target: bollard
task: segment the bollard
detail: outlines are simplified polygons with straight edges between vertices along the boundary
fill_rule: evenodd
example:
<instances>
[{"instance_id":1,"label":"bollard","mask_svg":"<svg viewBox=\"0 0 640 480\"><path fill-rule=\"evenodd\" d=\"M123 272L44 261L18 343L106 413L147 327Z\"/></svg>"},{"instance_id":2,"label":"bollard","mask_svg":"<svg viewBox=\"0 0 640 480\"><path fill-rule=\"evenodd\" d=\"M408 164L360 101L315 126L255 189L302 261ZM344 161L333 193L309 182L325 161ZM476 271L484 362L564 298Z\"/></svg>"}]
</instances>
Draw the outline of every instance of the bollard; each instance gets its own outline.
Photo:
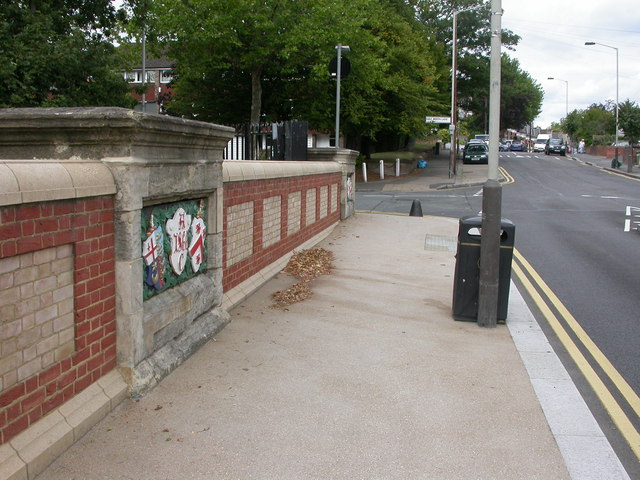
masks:
<instances>
[{"instance_id":1,"label":"bollard","mask_svg":"<svg viewBox=\"0 0 640 480\"><path fill-rule=\"evenodd\" d=\"M396 158L396 177L399 177L400 175L400 159L398 158Z\"/></svg>"},{"instance_id":2,"label":"bollard","mask_svg":"<svg viewBox=\"0 0 640 480\"><path fill-rule=\"evenodd\" d=\"M417 200L413 200L409 216L419 217L423 217L423 215L420 201L416 199Z\"/></svg>"},{"instance_id":3,"label":"bollard","mask_svg":"<svg viewBox=\"0 0 640 480\"><path fill-rule=\"evenodd\" d=\"M380 179L383 180L384 180L384 161L382 160L381 159L379 163L380 167Z\"/></svg>"},{"instance_id":4,"label":"bollard","mask_svg":"<svg viewBox=\"0 0 640 480\"><path fill-rule=\"evenodd\" d=\"M367 173L367 165L364 161L362 164L362 172L364 184L368 182Z\"/></svg>"}]
</instances>

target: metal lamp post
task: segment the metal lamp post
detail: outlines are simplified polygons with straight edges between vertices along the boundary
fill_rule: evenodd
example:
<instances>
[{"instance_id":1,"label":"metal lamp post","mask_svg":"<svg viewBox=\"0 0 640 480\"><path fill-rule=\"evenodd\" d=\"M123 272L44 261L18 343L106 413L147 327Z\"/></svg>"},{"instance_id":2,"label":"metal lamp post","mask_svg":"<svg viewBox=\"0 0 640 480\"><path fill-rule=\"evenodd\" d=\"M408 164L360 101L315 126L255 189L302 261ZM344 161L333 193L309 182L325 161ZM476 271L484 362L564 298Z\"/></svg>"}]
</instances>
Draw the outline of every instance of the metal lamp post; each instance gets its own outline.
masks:
<instances>
[{"instance_id":1,"label":"metal lamp post","mask_svg":"<svg viewBox=\"0 0 640 480\"><path fill-rule=\"evenodd\" d=\"M618 164L618 155L619 123L619 63L618 48L608 45L597 42L585 42L586 46L598 45L613 49L616 53L616 89L615 112L615 163ZM630 160L628 163L628 172L632 172L632 163Z\"/></svg>"},{"instance_id":2,"label":"metal lamp post","mask_svg":"<svg viewBox=\"0 0 640 480\"><path fill-rule=\"evenodd\" d=\"M501 58L501 18L503 13L501 4L501 0L491 0L491 42L490 75L489 143L488 179L483 188L482 215L482 229L480 255L479 290L477 323L480 327L496 328L498 310L499 278L502 192L499 180L499 153L498 149L500 122Z\"/></svg>"},{"instance_id":3,"label":"metal lamp post","mask_svg":"<svg viewBox=\"0 0 640 480\"><path fill-rule=\"evenodd\" d=\"M548 77L548 80L557 80L565 83L566 101L566 111L565 118L569 117L568 116L568 97L569 99L568 90L568 81L558 78L552 77Z\"/></svg>"},{"instance_id":4,"label":"metal lamp post","mask_svg":"<svg viewBox=\"0 0 640 480\"><path fill-rule=\"evenodd\" d=\"M337 66L336 77L337 81L336 88L336 109L335 132L335 148L339 148L340 130L340 97L341 79L342 73L341 69L342 59L342 52L349 52L351 47L339 44L336 46L337 54Z\"/></svg>"},{"instance_id":5,"label":"metal lamp post","mask_svg":"<svg viewBox=\"0 0 640 480\"><path fill-rule=\"evenodd\" d=\"M452 57L452 67L451 112L450 134L451 140L449 177L456 174L457 167L456 163L457 159L457 108L457 29L457 19L458 11L454 9L453 17Z\"/></svg>"}]
</instances>

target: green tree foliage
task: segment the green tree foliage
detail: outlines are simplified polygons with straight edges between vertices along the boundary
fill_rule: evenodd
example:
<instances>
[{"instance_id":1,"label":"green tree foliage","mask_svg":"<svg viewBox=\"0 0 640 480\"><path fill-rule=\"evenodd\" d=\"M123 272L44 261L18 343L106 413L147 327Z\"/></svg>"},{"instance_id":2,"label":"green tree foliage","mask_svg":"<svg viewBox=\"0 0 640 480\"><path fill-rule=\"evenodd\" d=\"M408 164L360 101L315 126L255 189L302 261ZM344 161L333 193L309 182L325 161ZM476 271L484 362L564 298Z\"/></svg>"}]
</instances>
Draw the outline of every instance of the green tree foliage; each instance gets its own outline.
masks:
<instances>
[{"instance_id":1,"label":"green tree foliage","mask_svg":"<svg viewBox=\"0 0 640 480\"><path fill-rule=\"evenodd\" d=\"M587 110L575 110L569 113L567 117L560 122L560 129L565 132L576 142L584 138L587 144L609 143L609 138L613 139L615 134L615 106L609 103L607 104L592 104ZM598 140L604 138L606 140Z\"/></svg>"},{"instance_id":2,"label":"green tree foliage","mask_svg":"<svg viewBox=\"0 0 640 480\"><path fill-rule=\"evenodd\" d=\"M521 69L518 61L502 54L501 63L501 93L500 126L501 130L509 128L518 130L531 123L539 114L541 110L543 95L542 89L529 75ZM472 131L488 132L489 73L485 68L486 63L483 57L467 61L468 66L475 65L472 74L460 80L460 85L468 92L475 92L475 95L462 97L459 103L462 109L469 113L465 121Z\"/></svg>"},{"instance_id":3,"label":"green tree foliage","mask_svg":"<svg viewBox=\"0 0 640 480\"><path fill-rule=\"evenodd\" d=\"M351 74L342 80L342 131L353 137L381 138L388 135L418 135L425 131L424 116L439 108L435 85L437 74L424 26L418 22L410 5L402 0L317 0L313 2L274 0L167 0L157 4L158 31L162 33L177 67L174 101L170 108L173 113L226 124L263 120L269 121L295 118L308 120L311 128L332 131L335 117L335 81L330 78L327 64L336 54L335 46L339 43L350 46L352 52L345 54L352 64Z\"/></svg>"},{"instance_id":4,"label":"green tree foliage","mask_svg":"<svg viewBox=\"0 0 640 480\"><path fill-rule=\"evenodd\" d=\"M486 0L424 0L416 2L420 18L431 32L433 36L439 43L447 46L446 51L451 64L453 29L453 11L458 11L457 19L458 81L458 103L463 112L462 117L466 117L466 123L473 132L488 132L490 49L491 38L490 23L490 2ZM501 123L501 129L511 128L518 129L532 122L541 110L543 94L542 88L525 72L520 67L518 61L502 54ZM520 38L509 30L502 29L502 46L508 50L514 50Z\"/></svg>"},{"instance_id":5,"label":"green tree foliage","mask_svg":"<svg viewBox=\"0 0 640 480\"><path fill-rule=\"evenodd\" d=\"M107 41L110 37L116 21L116 12L110 0L9 0L0 4L0 107L73 106L130 106L127 85L114 67L115 54L113 45Z\"/></svg>"},{"instance_id":6,"label":"green tree foliage","mask_svg":"<svg viewBox=\"0 0 640 480\"><path fill-rule=\"evenodd\" d=\"M640 143L640 107L636 103L629 100L626 100L625 102L619 105L619 126L624 132L624 137L632 144Z\"/></svg>"}]
</instances>

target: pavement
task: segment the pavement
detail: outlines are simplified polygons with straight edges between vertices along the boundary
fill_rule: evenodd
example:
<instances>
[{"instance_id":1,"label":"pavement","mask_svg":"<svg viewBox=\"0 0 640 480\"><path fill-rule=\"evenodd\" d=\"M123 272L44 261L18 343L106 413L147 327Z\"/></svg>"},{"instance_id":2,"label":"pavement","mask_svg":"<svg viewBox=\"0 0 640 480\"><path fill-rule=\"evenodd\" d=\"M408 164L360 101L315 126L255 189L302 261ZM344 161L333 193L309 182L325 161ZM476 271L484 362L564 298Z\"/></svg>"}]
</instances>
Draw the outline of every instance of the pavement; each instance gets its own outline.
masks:
<instances>
[{"instance_id":1,"label":"pavement","mask_svg":"<svg viewBox=\"0 0 640 480\"><path fill-rule=\"evenodd\" d=\"M232 322L142 399L125 400L42 473L38 480L147 479L458 479L625 480L629 478L518 291L512 282L507 323L484 329L473 322L455 322L451 315L458 219L359 213L339 225L317 246L331 251L335 257L333 271L312 281L312 297L283 309L272 308L272 293L289 287L297 280L281 272L231 311ZM438 158L414 175L357 187L386 189L445 188L485 182L486 166L464 166L456 179L448 178L448 163Z\"/></svg>"}]
</instances>

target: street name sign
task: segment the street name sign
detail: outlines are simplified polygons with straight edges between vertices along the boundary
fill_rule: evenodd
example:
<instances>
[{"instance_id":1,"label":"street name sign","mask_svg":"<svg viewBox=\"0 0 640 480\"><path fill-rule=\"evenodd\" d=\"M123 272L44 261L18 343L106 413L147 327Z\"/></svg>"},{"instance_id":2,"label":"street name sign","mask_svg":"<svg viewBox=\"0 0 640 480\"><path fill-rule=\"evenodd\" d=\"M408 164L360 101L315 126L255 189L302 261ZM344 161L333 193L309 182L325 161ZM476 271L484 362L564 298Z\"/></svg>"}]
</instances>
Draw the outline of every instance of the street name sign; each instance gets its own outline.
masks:
<instances>
[{"instance_id":1,"label":"street name sign","mask_svg":"<svg viewBox=\"0 0 640 480\"><path fill-rule=\"evenodd\" d=\"M426 123L449 124L451 123L451 117L426 116Z\"/></svg>"}]
</instances>

